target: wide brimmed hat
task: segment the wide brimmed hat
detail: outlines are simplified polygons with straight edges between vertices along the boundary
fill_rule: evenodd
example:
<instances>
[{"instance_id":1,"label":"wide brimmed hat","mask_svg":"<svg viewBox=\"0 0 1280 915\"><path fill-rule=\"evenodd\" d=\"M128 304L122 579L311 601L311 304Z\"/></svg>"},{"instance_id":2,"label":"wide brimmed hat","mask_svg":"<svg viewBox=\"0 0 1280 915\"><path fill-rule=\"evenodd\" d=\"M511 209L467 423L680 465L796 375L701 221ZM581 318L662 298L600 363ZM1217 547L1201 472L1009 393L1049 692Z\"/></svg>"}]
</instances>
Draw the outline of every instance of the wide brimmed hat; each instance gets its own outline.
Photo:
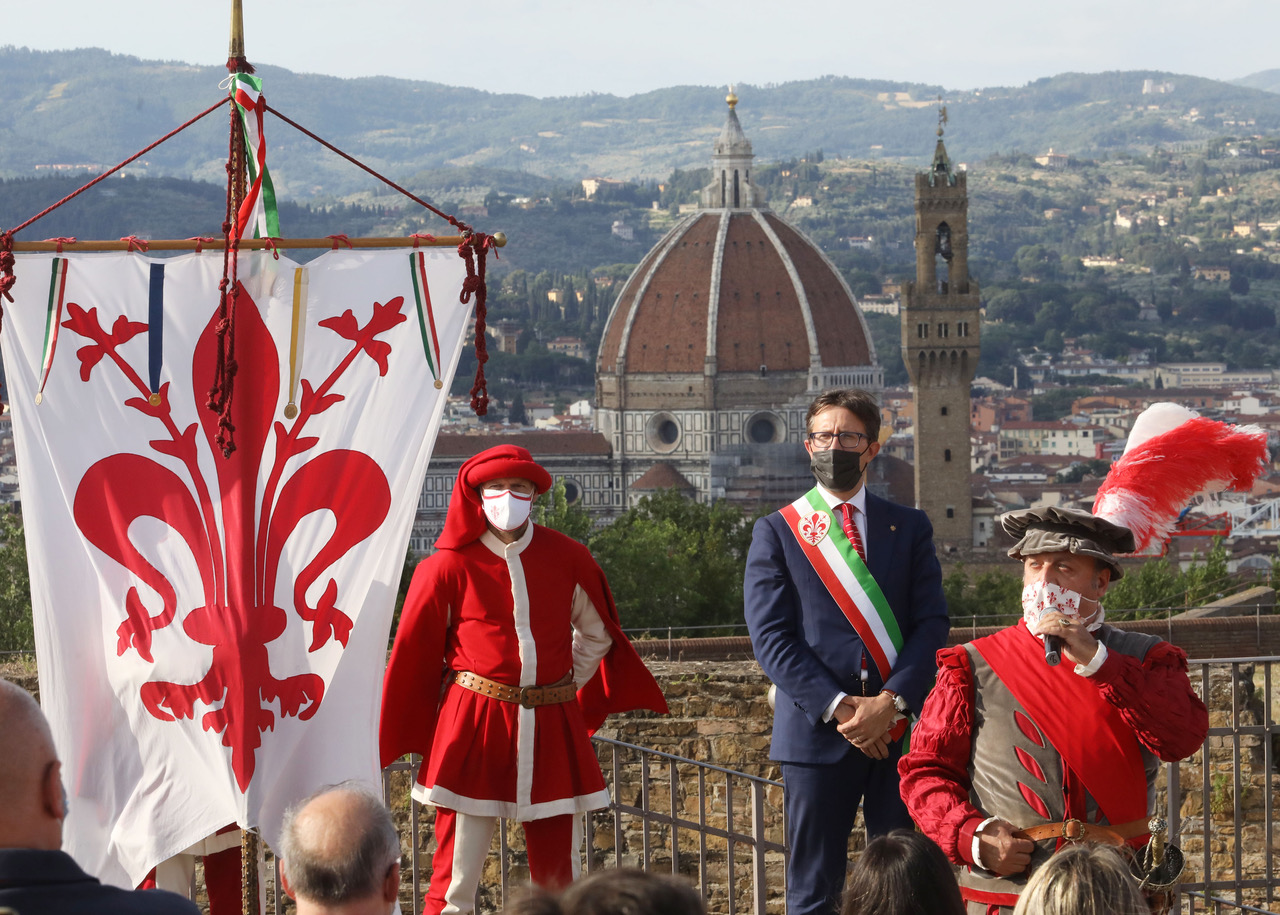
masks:
<instances>
[{"instance_id":1,"label":"wide brimmed hat","mask_svg":"<svg viewBox=\"0 0 1280 915\"><path fill-rule=\"evenodd\" d=\"M552 485L551 475L534 460L528 450L519 446L507 444L487 449L464 462L456 478L443 531L435 543L436 549L456 549L479 538L487 527L478 488L485 483L498 478L520 478L532 481L538 494L545 493Z\"/></svg>"},{"instance_id":2,"label":"wide brimmed hat","mask_svg":"<svg viewBox=\"0 0 1280 915\"><path fill-rule=\"evenodd\" d=\"M999 519L1005 531L1018 541L1008 552L1009 557L1019 560L1031 555L1063 551L1092 557L1106 564L1112 571L1112 580L1123 578L1123 570L1114 555L1132 553L1136 546L1131 529L1082 510L1051 506L1043 508L1025 509L1006 513Z\"/></svg>"}]
</instances>

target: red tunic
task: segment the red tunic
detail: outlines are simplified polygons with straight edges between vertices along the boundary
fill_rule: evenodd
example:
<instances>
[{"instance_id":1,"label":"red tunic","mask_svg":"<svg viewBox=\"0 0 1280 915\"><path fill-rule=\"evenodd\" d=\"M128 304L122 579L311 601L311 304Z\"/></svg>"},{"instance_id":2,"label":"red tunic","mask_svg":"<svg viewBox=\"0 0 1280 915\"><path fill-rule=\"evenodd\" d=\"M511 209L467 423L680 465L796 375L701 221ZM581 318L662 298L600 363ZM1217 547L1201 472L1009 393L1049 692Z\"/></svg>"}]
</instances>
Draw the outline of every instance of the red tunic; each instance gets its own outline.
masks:
<instances>
[{"instance_id":1,"label":"red tunic","mask_svg":"<svg viewBox=\"0 0 1280 915\"><path fill-rule=\"evenodd\" d=\"M975 687L965 648L958 645L938 652L939 676L911 736L910 752L900 760L901 792L914 821L956 864L972 864L971 842L974 830L988 815L970 803L971 735L975 726ZM1151 647L1142 660L1119 652L1109 652L1103 665L1089 680L1116 709L1139 742L1163 761L1177 761L1192 755L1202 744L1208 729L1207 709L1191 688L1186 669L1186 656L1182 650L1162 640Z\"/></svg>"},{"instance_id":2,"label":"red tunic","mask_svg":"<svg viewBox=\"0 0 1280 915\"><path fill-rule=\"evenodd\" d=\"M418 800L463 812L525 821L607 807L608 795L588 736L608 712L640 707L667 710L659 688L621 631L604 576L585 547L557 532L530 524L522 538L506 546L489 534L456 549L443 549L421 562L415 572L385 677L380 738L383 765L410 751L424 755L413 794ZM578 701L532 708L488 698L454 684L444 685L446 672L466 670L511 686L552 685L571 673L579 687Z\"/></svg>"}]
</instances>

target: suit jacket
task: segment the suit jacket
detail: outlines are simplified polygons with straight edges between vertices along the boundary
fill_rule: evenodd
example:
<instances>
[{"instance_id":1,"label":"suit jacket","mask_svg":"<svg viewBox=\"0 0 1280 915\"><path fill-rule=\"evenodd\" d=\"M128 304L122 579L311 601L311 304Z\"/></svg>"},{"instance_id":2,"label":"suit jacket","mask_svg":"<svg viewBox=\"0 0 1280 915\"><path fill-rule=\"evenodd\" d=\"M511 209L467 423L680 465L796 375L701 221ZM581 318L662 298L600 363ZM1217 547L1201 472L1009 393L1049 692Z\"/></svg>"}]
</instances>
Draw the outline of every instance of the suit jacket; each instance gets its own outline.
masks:
<instances>
[{"instance_id":1,"label":"suit jacket","mask_svg":"<svg viewBox=\"0 0 1280 915\"><path fill-rule=\"evenodd\" d=\"M0 906L11 908L22 915L69 915L92 912L96 915L199 915L200 911L195 904L176 894L162 890L127 890L103 884L85 872L65 852L28 849L0 849Z\"/></svg>"},{"instance_id":2,"label":"suit jacket","mask_svg":"<svg viewBox=\"0 0 1280 915\"><path fill-rule=\"evenodd\" d=\"M745 615L758 662L777 687L771 757L779 762L834 763L853 748L837 731L835 720L823 723L822 716L839 691L860 696L863 643L806 558L781 514L776 512L756 521L747 560L744 584ZM935 678L935 653L945 646L950 623L941 584L941 569L933 546L931 524L924 513L866 493L866 542L869 570L884 593L905 640L889 680L882 682L875 664L868 657L867 695L875 695L883 686L902 696L917 714Z\"/></svg>"}]
</instances>

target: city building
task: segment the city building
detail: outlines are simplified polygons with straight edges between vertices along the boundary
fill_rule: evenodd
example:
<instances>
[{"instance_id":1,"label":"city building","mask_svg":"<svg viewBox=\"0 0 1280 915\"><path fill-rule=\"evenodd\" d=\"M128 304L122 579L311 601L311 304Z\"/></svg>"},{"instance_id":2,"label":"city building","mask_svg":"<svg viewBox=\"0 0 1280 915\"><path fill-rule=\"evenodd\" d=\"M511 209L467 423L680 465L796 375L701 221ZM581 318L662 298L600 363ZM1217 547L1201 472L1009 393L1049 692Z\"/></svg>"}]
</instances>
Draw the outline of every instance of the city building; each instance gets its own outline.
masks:
<instances>
[{"instance_id":1,"label":"city building","mask_svg":"<svg viewBox=\"0 0 1280 915\"><path fill-rule=\"evenodd\" d=\"M934 526L935 542L940 550L968 549L974 541L969 482L971 467L970 424L971 405L970 388L978 363L980 342L980 301L978 284L971 280L968 269L967 174L952 169L943 141L941 125L930 171L915 176L916 280L903 286L901 313L902 354L913 386L915 405L914 470L916 505L928 514Z\"/></svg>"}]
</instances>

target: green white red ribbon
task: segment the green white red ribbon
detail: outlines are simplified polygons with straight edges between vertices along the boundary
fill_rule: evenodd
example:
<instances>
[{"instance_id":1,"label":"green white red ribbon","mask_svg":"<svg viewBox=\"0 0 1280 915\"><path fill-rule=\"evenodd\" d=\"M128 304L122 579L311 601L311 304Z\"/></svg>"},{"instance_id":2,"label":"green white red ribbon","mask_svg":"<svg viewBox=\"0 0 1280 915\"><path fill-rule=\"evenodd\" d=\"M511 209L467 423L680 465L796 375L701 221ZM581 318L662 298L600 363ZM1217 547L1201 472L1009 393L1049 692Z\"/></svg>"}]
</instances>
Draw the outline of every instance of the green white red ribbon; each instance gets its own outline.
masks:
<instances>
[{"instance_id":1,"label":"green white red ribbon","mask_svg":"<svg viewBox=\"0 0 1280 915\"><path fill-rule=\"evenodd\" d=\"M231 94L240 116L243 132L250 183L237 215L237 238L243 238L252 223L254 237L280 237L279 217L274 189L266 164L266 145L263 127L266 104L262 94L262 82L260 78L244 73L235 73L231 78Z\"/></svg>"},{"instance_id":2,"label":"green white red ribbon","mask_svg":"<svg viewBox=\"0 0 1280 915\"><path fill-rule=\"evenodd\" d=\"M410 254L410 262L417 312L425 356L437 388L442 388L442 383L439 376L440 358L440 349L425 267L424 252L415 251Z\"/></svg>"},{"instance_id":3,"label":"green white red ribbon","mask_svg":"<svg viewBox=\"0 0 1280 915\"><path fill-rule=\"evenodd\" d=\"M50 286L47 306L40 381L35 401L38 405L43 399L43 391L53 364L61 323L68 266L67 258L54 257L52 261Z\"/></svg>"}]
</instances>

